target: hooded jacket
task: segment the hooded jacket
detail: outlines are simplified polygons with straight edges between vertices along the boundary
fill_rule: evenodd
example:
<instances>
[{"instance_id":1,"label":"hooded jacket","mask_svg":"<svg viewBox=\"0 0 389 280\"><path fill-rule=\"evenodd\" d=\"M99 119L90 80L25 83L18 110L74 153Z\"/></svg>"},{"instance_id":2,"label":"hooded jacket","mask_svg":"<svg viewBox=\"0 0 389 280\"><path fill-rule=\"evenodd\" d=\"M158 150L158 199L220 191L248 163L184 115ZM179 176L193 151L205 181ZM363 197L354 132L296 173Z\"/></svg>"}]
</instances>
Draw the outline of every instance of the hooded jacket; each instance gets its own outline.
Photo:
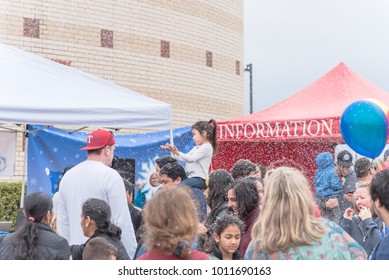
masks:
<instances>
[{"instance_id":1,"label":"hooded jacket","mask_svg":"<svg viewBox=\"0 0 389 280\"><path fill-rule=\"evenodd\" d=\"M325 152L319 154L316 159L316 163L318 168L315 174L314 179L314 185L317 196L324 197L333 197L337 196L342 189L342 184L338 176L335 171L335 166L334 161L332 156L329 152Z\"/></svg>"}]
</instances>

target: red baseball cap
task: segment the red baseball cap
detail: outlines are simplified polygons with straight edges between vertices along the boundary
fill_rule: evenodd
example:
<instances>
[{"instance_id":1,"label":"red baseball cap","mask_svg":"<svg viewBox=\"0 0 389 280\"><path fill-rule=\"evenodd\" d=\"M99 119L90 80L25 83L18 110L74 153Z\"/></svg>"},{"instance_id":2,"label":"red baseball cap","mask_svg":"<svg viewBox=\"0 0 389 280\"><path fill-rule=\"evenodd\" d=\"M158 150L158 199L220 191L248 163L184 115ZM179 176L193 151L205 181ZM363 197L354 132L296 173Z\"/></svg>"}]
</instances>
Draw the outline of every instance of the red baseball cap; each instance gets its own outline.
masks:
<instances>
[{"instance_id":1,"label":"red baseball cap","mask_svg":"<svg viewBox=\"0 0 389 280\"><path fill-rule=\"evenodd\" d=\"M111 132L104 130L99 129L90 133L87 138L87 146L80 149L83 150L96 150L104 147L105 146L110 146L115 144L115 140L113 135Z\"/></svg>"}]
</instances>

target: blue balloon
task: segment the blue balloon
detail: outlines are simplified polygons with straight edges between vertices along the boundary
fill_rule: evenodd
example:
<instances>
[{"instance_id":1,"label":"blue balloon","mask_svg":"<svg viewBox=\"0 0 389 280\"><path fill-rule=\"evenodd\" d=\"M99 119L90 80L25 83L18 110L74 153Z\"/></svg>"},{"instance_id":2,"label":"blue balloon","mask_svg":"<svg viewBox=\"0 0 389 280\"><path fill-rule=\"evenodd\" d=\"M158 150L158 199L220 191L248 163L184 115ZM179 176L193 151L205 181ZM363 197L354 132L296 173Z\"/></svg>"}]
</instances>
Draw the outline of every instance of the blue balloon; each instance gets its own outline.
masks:
<instances>
[{"instance_id":1,"label":"blue balloon","mask_svg":"<svg viewBox=\"0 0 389 280\"><path fill-rule=\"evenodd\" d=\"M388 121L384 112L377 104L366 100L352 102L344 111L340 120L340 127L341 133L346 144L352 148L356 152L362 155L373 159L379 156L383 150L387 142L388 134Z\"/></svg>"}]
</instances>

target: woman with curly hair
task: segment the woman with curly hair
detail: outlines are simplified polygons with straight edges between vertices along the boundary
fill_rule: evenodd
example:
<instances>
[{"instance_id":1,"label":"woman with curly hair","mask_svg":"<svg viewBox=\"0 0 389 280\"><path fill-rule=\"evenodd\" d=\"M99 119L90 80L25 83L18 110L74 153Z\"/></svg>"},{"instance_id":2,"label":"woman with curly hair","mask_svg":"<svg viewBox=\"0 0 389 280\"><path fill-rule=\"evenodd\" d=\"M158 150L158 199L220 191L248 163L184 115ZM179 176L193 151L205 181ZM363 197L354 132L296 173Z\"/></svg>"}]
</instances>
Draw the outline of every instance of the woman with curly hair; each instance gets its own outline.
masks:
<instances>
[{"instance_id":1,"label":"woman with curly hair","mask_svg":"<svg viewBox=\"0 0 389 280\"><path fill-rule=\"evenodd\" d=\"M195 206L193 201L185 188L171 187L159 190L149 201L144 209L144 219L146 231L145 240L145 244L149 250L138 259L141 260L205 260L209 258L209 254L192 249L192 244L195 240L198 222L198 218Z\"/></svg>"}]
</instances>

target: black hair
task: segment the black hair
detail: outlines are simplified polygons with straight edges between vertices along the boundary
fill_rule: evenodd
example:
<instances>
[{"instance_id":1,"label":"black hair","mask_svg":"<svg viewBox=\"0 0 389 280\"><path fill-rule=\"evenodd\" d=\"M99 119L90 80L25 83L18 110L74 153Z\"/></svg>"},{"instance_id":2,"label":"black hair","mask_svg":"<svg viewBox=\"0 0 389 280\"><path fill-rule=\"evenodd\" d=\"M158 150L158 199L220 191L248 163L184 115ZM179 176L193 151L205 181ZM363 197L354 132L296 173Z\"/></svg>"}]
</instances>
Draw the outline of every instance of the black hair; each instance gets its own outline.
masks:
<instances>
[{"instance_id":1,"label":"black hair","mask_svg":"<svg viewBox=\"0 0 389 280\"><path fill-rule=\"evenodd\" d=\"M27 196L24 202L24 211L26 220L16 231L13 236L12 242L14 247L13 256L14 260L31 260L35 259L35 250L36 248L39 230L36 224L37 223L41 222L48 212L52 211L53 205L52 199L48 195L41 192L34 192Z\"/></svg>"},{"instance_id":2,"label":"black hair","mask_svg":"<svg viewBox=\"0 0 389 280\"><path fill-rule=\"evenodd\" d=\"M133 194L134 197L135 185L136 187L136 185L132 183L128 180L123 178L123 180L125 187L126 192L130 193L128 194Z\"/></svg>"},{"instance_id":3,"label":"black hair","mask_svg":"<svg viewBox=\"0 0 389 280\"><path fill-rule=\"evenodd\" d=\"M355 172L358 179L368 176L369 172L372 167L370 160L364 157L357 160L356 161L354 167Z\"/></svg>"},{"instance_id":4,"label":"black hair","mask_svg":"<svg viewBox=\"0 0 389 280\"><path fill-rule=\"evenodd\" d=\"M111 209L108 203L103 200L95 198L90 198L85 201L82 207L82 213L84 217L90 216L88 217L95 222L98 231L106 234L114 239L119 240L121 239L121 229L117 226L111 223L110 218L111 220Z\"/></svg>"},{"instance_id":5,"label":"black hair","mask_svg":"<svg viewBox=\"0 0 389 280\"><path fill-rule=\"evenodd\" d=\"M240 159L234 164L231 170L231 174L235 181L243 178L247 176L252 172L255 172L256 168L255 164L254 164L249 160L244 159Z\"/></svg>"},{"instance_id":6,"label":"black hair","mask_svg":"<svg viewBox=\"0 0 389 280\"><path fill-rule=\"evenodd\" d=\"M266 174L266 168L263 164L259 163L254 164L259 168L261 172L261 176L262 180L265 178Z\"/></svg>"},{"instance_id":7,"label":"black hair","mask_svg":"<svg viewBox=\"0 0 389 280\"><path fill-rule=\"evenodd\" d=\"M252 180L253 181L257 184L257 182L259 182L263 185L264 185L264 181L263 181L262 177L253 175L250 175L244 178L244 179L248 180Z\"/></svg>"},{"instance_id":8,"label":"black hair","mask_svg":"<svg viewBox=\"0 0 389 280\"><path fill-rule=\"evenodd\" d=\"M214 239L214 233L220 236L223 231L229 226L233 224L237 225L240 230L241 235L243 235L245 227L243 221L232 213L227 212L216 218L215 219L212 224L208 225L204 225L208 228L208 230L204 237L200 236L205 240L198 239L201 241L200 245L201 245L200 249L208 253L212 252L216 243Z\"/></svg>"},{"instance_id":9,"label":"black hair","mask_svg":"<svg viewBox=\"0 0 389 280\"><path fill-rule=\"evenodd\" d=\"M259 196L257 188L257 183L250 178L245 178L242 180L235 183L234 189L236 197L238 214L241 219L243 219L252 211L259 206Z\"/></svg>"},{"instance_id":10,"label":"black hair","mask_svg":"<svg viewBox=\"0 0 389 280\"><path fill-rule=\"evenodd\" d=\"M175 180L180 177L181 179L181 181L187 179L187 176L184 169L181 165L169 163L165 165L160 169L159 174L161 175L165 174L166 175L174 181Z\"/></svg>"},{"instance_id":11,"label":"black hair","mask_svg":"<svg viewBox=\"0 0 389 280\"><path fill-rule=\"evenodd\" d=\"M156 164L160 167L158 168L162 168L165 165L169 163L172 164L178 164L176 159L175 159L171 156L167 155L156 159Z\"/></svg>"},{"instance_id":12,"label":"black hair","mask_svg":"<svg viewBox=\"0 0 389 280\"><path fill-rule=\"evenodd\" d=\"M378 199L381 205L385 207L388 212L389 210L389 169L386 169L381 171L376 174L375 175L371 183L370 190L372 200L375 201Z\"/></svg>"},{"instance_id":13,"label":"black hair","mask_svg":"<svg viewBox=\"0 0 389 280\"><path fill-rule=\"evenodd\" d=\"M208 180L209 190L207 198L207 203L210 208L210 212L207 217L203 225L209 229L215 223L216 219L223 207L227 207L228 199L227 193L228 191L227 187L234 181L231 176L227 171L223 169L219 169L210 173Z\"/></svg>"},{"instance_id":14,"label":"black hair","mask_svg":"<svg viewBox=\"0 0 389 280\"><path fill-rule=\"evenodd\" d=\"M208 178L208 188L209 188L207 200L208 206L210 207L211 211L216 209L219 205L228 201L227 196L227 186L233 182L233 178L225 169L220 169L215 171L211 172Z\"/></svg>"},{"instance_id":15,"label":"black hair","mask_svg":"<svg viewBox=\"0 0 389 280\"><path fill-rule=\"evenodd\" d=\"M227 192L227 204L228 202L228 193L230 190L234 190L233 191L235 195L235 191L234 189L237 182L235 181L231 182L229 185L228 184L226 188ZM229 207L228 209L227 207L227 213L231 214L235 214L234 213L233 209Z\"/></svg>"},{"instance_id":16,"label":"black hair","mask_svg":"<svg viewBox=\"0 0 389 280\"><path fill-rule=\"evenodd\" d=\"M212 119L207 122L208 121L199 121L195 123L192 127L192 129L196 129L201 135L204 131L206 135L206 138L211 144L213 148L213 153L214 155L218 152L219 144L217 140L217 132L216 134L217 128L217 124L215 120Z\"/></svg>"},{"instance_id":17,"label":"black hair","mask_svg":"<svg viewBox=\"0 0 389 280\"><path fill-rule=\"evenodd\" d=\"M234 189L234 188L236 184L237 183L233 180L230 184L228 184L226 188L227 192L227 202L228 200L228 192L229 190Z\"/></svg>"},{"instance_id":18,"label":"black hair","mask_svg":"<svg viewBox=\"0 0 389 280\"><path fill-rule=\"evenodd\" d=\"M220 236L221 234L228 226L233 225L237 225L241 232L241 234L243 234L245 229L245 225L243 221L238 217L234 215L230 214L224 214L223 216L219 217L216 221L214 228L214 233L215 233Z\"/></svg>"}]
</instances>

